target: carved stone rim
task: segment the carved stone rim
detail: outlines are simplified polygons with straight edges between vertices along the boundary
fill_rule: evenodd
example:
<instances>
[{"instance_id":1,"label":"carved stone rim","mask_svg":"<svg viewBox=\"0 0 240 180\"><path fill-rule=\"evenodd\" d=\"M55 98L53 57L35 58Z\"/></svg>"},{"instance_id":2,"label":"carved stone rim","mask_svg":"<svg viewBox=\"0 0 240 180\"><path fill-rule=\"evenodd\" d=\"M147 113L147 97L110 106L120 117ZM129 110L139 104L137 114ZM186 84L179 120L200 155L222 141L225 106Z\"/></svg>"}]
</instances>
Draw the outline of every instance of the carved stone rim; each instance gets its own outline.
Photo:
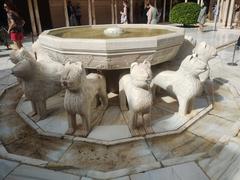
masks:
<instances>
[{"instance_id":1,"label":"carved stone rim","mask_svg":"<svg viewBox=\"0 0 240 180\"><path fill-rule=\"evenodd\" d=\"M141 28L164 29L172 31L174 32L172 33L162 35L147 37L128 38L114 39L85 39L62 38L47 34L56 29L48 30L43 32L39 37L39 41L41 46L48 49L64 54L83 54L102 55L107 56L107 55L130 54L136 51L143 51L143 53L149 52L153 53L159 49L166 48L177 45L179 46L183 43L184 37L184 29L176 27L165 25L157 25L135 24L130 24L122 25L118 24L114 25L119 27L136 28ZM112 27L112 25L93 25L91 26L80 26L83 27ZM69 27L57 28L57 30L66 29L71 29L76 27Z\"/></svg>"}]
</instances>

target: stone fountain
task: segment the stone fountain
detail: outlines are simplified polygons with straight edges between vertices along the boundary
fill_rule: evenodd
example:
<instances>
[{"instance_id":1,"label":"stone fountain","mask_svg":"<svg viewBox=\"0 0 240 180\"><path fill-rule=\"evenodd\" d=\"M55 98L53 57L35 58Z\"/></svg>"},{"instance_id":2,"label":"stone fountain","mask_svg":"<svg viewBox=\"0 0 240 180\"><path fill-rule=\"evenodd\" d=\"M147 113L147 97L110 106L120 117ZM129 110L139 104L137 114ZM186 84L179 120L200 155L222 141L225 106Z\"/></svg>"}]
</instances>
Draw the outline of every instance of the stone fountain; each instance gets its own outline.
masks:
<instances>
[{"instance_id":1,"label":"stone fountain","mask_svg":"<svg viewBox=\"0 0 240 180\"><path fill-rule=\"evenodd\" d=\"M184 31L178 27L155 25L130 25L103 25L59 28L46 31L41 34L38 41L33 45L33 50L36 54L37 62L33 56L24 50L20 50L18 57L20 62L13 69L13 73L21 79L21 83L26 95L28 102L23 99L19 102L17 110L26 122L31 122L40 128L40 134L49 133L53 136L83 136L84 141L105 144L113 144L132 141L138 136L151 138L157 136L163 136L169 134L179 133L193 123L212 107L210 98L205 95L196 98L202 91L202 85L206 78L202 82L198 76L207 70L207 61L214 56L214 49L206 44L201 43L195 47L194 52L187 53L178 71L166 71L166 66L160 64L174 59L180 48L185 47L186 41L194 46L190 41L184 40ZM66 90L65 99L61 93L49 98L55 88L59 93L58 83L54 86L56 82L62 84L62 92ZM25 78L26 73L34 71L38 75ZM158 93L157 88L163 89L173 95ZM52 85L53 89L47 94L45 90ZM195 101L203 105L200 107L196 106ZM108 90L112 84L115 91ZM188 85L194 87L188 92ZM44 81L49 80L48 84L44 85ZM35 90L31 92L32 86ZM37 87L41 90L36 91Z\"/></svg>"},{"instance_id":2,"label":"stone fountain","mask_svg":"<svg viewBox=\"0 0 240 180\"><path fill-rule=\"evenodd\" d=\"M81 61L85 68L107 70L124 69L128 69L133 62L143 62L146 57L153 55L151 62L152 65L158 64L170 60L175 57L180 47L183 43L184 37L184 30L176 27L159 25L127 24L129 25L99 25L75 27L67 27L45 31L39 36L40 46L47 50L49 55L56 61L65 64L66 61L73 61L71 62ZM103 34L105 30L108 35Z\"/></svg>"},{"instance_id":3,"label":"stone fountain","mask_svg":"<svg viewBox=\"0 0 240 180\"><path fill-rule=\"evenodd\" d=\"M164 178L166 174L173 178L208 179L206 173L210 177L233 177L237 160L236 152L239 148L239 109L236 105L237 97L233 86L224 79L217 78L212 81L208 79L209 71L211 66L211 78L218 77L225 77L233 73L232 69L224 68L227 72L222 74L222 63L217 58L211 61L208 67L208 62L216 53L215 49L204 42L195 44L193 38L185 38L177 54L172 60L154 65L152 59L157 57L154 53L142 54L147 58L142 57L133 62L131 58L121 60L125 62L132 61L128 68L100 69L101 61L93 68L86 66L87 58L77 58L81 52L74 53L64 52L60 49L54 50L41 44L50 45L43 41L34 44L33 50L36 54L37 59L29 52L23 49L12 54L11 58L16 65L12 70L18 78L18 83L5 87L1 95L0 158L1 164L8 179L15 179L19 177L29 177L36 178L52 176L64 179L113 179L117 178L126 179L145 179L149 177ZM102 98L98 98L112 82L106 83L104 79L109 77L105 72L112 71L115 75L119 72L126 72L121 76L117 77L115 83L120 85L119 93L115 94L111 93L103 94ZM111 41L125 35L126 29L110 25L105 32ZM90 107L94 107L90 114L95 118L85 138L82 124L87 124L89 120L80 118ZM76 131L72 133L68 131L70 125ZM56 43L52 48L58 48L61 44ZM96 69L97 74L91 73ZM107 99L104 104L103 96ZM104 36L104 29L100 34ZM76 105L75 112L72 105ZM229 165L229 158L233 159ZM206 172L204 174L199 167ZM79 97L78 102L74 102Z\"/></svg>"}]
</instances>

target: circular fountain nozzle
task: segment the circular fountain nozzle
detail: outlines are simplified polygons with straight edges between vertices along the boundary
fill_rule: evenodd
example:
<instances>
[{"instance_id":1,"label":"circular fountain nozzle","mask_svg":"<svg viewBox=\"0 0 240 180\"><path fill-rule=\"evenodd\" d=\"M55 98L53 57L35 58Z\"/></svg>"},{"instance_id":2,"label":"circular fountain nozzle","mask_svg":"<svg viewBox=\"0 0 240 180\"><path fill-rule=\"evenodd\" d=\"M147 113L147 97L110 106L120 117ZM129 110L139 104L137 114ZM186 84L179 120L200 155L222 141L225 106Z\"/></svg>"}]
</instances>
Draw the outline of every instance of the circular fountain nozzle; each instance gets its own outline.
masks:
<instances>
[{"instance_id":1,"label":"circular fountain nozzle","mask_svg":"<svg viewBox=\"0 0 240 180\"><path fill-rule=\"evenodd\" d=\"M106 29L105 28L104 33L105 35L111 37L119 37L123 32L124 34L124 30L122 28L118 27L110 27Z\"/></svg>"}]
</instances>

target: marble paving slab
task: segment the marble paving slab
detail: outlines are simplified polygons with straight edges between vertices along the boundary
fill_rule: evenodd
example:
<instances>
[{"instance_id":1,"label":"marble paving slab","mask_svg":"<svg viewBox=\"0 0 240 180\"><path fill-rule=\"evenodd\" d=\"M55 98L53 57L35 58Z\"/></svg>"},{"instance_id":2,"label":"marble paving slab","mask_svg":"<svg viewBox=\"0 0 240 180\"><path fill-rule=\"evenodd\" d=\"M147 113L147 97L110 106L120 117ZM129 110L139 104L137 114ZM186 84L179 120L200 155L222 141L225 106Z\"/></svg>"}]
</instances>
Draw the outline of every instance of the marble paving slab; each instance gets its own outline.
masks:
<instances>
[{"instance_id":1,"label":"marble paving slab","mask_svg":"<svg viewBox=\"0 0 240 180\"><path fill-rule=\"evenodd\" d=\"M61 134L65 134L66 130L67 132L68 126L67 115L63 108L62 110L64 111L58 111L54 113L50 116L45 119L38 122L37 121L38 126L42 128L44 131L49 132Z\"/></svg>"},{"instance_id":2,"label":"marble paving slab","mask_svg":"<svg viewBox=\"0 0 240 180\"><path fill-rule=\"evenodd\" d=\"M153 170L143 173L132 175L130 177L131 180L175 180L209 180L207 176L204 173L197 165L196 163L192 162L188 163L187 163L170 167L159 169Z\"/></svg>"},{"instance_id":3,"label":"marble paving slab","mask_svg":"<svg viewBox=\"0 0 240 180\"><path fill-rule=\"evenodd\" d=\"M224 119L217 116L211 115L206 115L200 120L202 121L198 121L189 128L188 131L192 132L192 133L205 138L213 142L218 142L218 141L221 137L226 136L232 137L234 136L236 132L235 130L235 126L234 122L229 121Z\"/></svg>"},{"instance_id":4,"label":"marble paving slab","mask_svg":"<svg viewBox=\"0 0 240 180\"><path fill-rule=\"evenodd\" d=\"M94 180L92 178L84 177L82 177L81 180Z\"/></svg>"},{"instance_id":5,"label":"marble paving slab","mask_svg":"<svg viewBox=\"0 0 240 180\"><path fill-rule=\"evenodd\" d=\"M84 177L82 177L81 180L94 180L92 178Z\"/></svg>"},{"instance_id":6,"label":"marble paving slab","mask_svg":"<svg viewBox=\"0 0 240 180\"><path fill-rule=\"evenodd\" d=\"M160 108L156 105L154 105L151 110L152 116L152 124L153 124L157 123L160 119L166 116L173 115L173 113L171 112L166 111L166 109L162 108Z\"/></svg>"},{"instance_id":7,"label":"marble paving slab","mask_svg":"<svg viewBox=\"0 0 240 180\"><path fill-rule=\"evenodd\" d=\"M107 110L105 112L101 121L101 124L102 126L107 125L125 125L126 123L124 119L121 111L119 107L120 106L109 106Z\"/></svg>"},{"instance_id":8,"label":"marble paving slab","mask_svg":"<svg viewBox=\"0 0 240 180\"><path fill-rule=\"evenodd\" d=\"M210 113L226 119L233 121L238 121L238 120L240 116L240 106L237 100L237 97L239 97L239 95L236 97L231 91L231 85L221 84L218 82L221 81L223 82L225 80L219 79L218 78L214 84L215 93L214 91L214 109Z\"/></svg>"},{"instance_id":9,"label":"marble paving slab","mask_svg":"<svg viewBox=\"0 0 240 180\"><path fill-rule=\"evenodd\" d=\"M222 100L222 101L214 103L214 108L211 112L211 114L213 114L226 119L233 121L238 121L238 120L240 116L240 109L236 100Z\"/></svg>"},{"instance_id":10,"label":"marble paving slab","mask_svg":"<svg viewBox=\"0 0 240 180\"><path fill-rule=\"evenodd\" d=\"M12 171L20 164L16 162L15 162L2 159L0 159L0 179L3 179Z\"/></svg>"},{"instance_id":11,"label":"marble paving slab","mask_svg":"<svg viewBox=\"0 0 240 180\"><path fill-rule=\"evenodd\" d=\"M97 144L85 143L81 142L77 143L75 142L62 157L59 162L66 166L70 166L77 167L83 169L91 169L99 171L112 171L121 169L138 167L138 165L155 163L156 161L148 147L145 141L141 140L142 141L136 141L128 143L120 144L112 146L96 145Z\"/></svg>"},{"instance_id":12,"label":"marble paving slab","mask_svg":"<svg viewBox=\"0 0 240 180\"><path fill-rule=\"evenodd\" d=\"M20 138L30 135L35 133L28 124L23 121L20 116L16 113L16 109L15 109L19 99L22 95L22 92L19 86L16 86L16 87L8 89L5 94L1 97L0 102L0 134L1 140L3 144L9 144L13 142L14 142Z\"/></svg>"},{"instance_id":13,"label":"marble paving slab","mask_svg":"<svg viewBox=\"0 0 240 180\"><path fill-rule=\"evenodd\" d=\"M239 175L240 169L240 139L238 138L237 142L235 141L231 141L227 144L224 147L220 153L212 158L207 160L206 164L205 162L206 160L200 161L199 164L211 179L228 180L238 180L240 177L240 173Z\"/></svg>"},{"instance_id":14,"label":"marble paving slab","mask_svg":"<svg viewBox=\"0 0 240 180\"><path fill-rule=\"evenodd\" d=\"M33 136L28 136L5 146L7 150L9 153L13 153L19 155L30 157L37 159L40 159L48 161L58 161L69 147L72 143L71 141L60 139L47 137L37 136L39 135L35 135Z\"/></svg>"},{"instance_id":15,"label":"marble paving slab","mask_svg":"<svg viewBox=\"0 0 240 180\"><path fill-rule=\"evenodd\" d=\"M23 112L27 115L32 112L32 107L30 101L24 101L21 105L21 111Z\"/></svg>"},{"instance_id":16,"label":"marble paving slab","mask_svg":"<svg viewBox=\"0 0 240 180\"><path fill-rule=\"evenodd\" d=\"M88 138L98 139L100 140L111 141L121 139L128 138L132 137L132 136L127 125L109 125L107 126L96 126L91 132L88 136Z\"/></svg>"},{"instance_id":17,"label":"marble paving slab","mask_svg":"<svg viewBox=\"0 0 240 180\"><path fill-rule=\"evenodd\" d=\"M0 68L0 80L1 80L10 75L11 73L11 69L7 69L1 70Z\"/></svg>"},{"instance_id":18,"label":"marble paving slab","mask_svg":"<svg viewBox=\"0 0 240 180\"><path fill-rule=\"evenodd\" d=\"M186 131L180 134L172 135L170 135L161 137L157 137L150 139L147 140L149 147L154 155L158 160L158 161L162 161L170 159L176 159L176 163L178 163L176 158L182 158L182 160L187 159L182 157L187 156L191 154L196 154L208 152L214 145L215 144L211 142L206 139L203 138L195 135L189 132Z\"/></svg>"},{"instance_id":19,"label":"marble paving slab","mask_svg":"<svg viewBox=\"0 0 240 180\"><path fill-rule=\"evenodd\" d=\"M123 177L112 179L115 180L130 180L129 176L125 176Z\"/></svg>"},{"instance_id":20,"label":"marble paving slab","mask_svg":"<svg viewBox=\"0 0 240 180\"><path fill-rule=\"evenodd\" d=\"M40 179L43 180L80 180L80 177L73 175L55 171L41 168L36 167L32 166L25 165L21 165L12 172L6 179L7 180L15 180L13 179L20 180L27 180L25 179L32 180Z\"/></svg>"},{"instance_id":21,"label":"marble paving slab","mask_svg":"<svg viewBox=\"0 0 240 180\"><path fill-rule=\"evenodd\" d=\"M167 93L165 91L163 94L159 95L159 98L158 96L155 103L155 107L166 110L171 113L177 112L178 110L178 104L176 99L171 97L165 94Z\"/></svg>"},{"instance_id":22,"label":"marble paving slab","mask_svg":"<svg viewBox=\"0 0 240 180\"><path fill-rule=\"evenodd\" d=\"M197 112L201 111L209 105L209 104L205 96L204 97L200 96L202 97L197 97L193 102L193 111L196 111Z\"/></svg>"},{"instance_id":23,"label":"marble paving slab","mask_svg":"<svg viewBox=\"0 0 240 180\"><path fill-rule=\"evenodd\" d=\"M205 41L209 44L215 46L213 47L218 47L229 43L237 40L239 36L239 31L237 30L232 30L230 33L228 29L220 29L219 27L217 31L208 31L203 33L196 30L193 31L193 29L189 28L190 29L186 28L185 31L186 31L185 33L186 35L194 37L197 41L198 42ZM213 30L215 28L212 26L208 26L204 28L206 29L207 27L209 30Z\"/></svg>"},{"instance_id":24,"label":"marble paving slab","mask_svg":"<svg viewBox=\"0 0 240 180\"><path fill-rule=\"evenodd\" d=\"M165 116L160 119L154 124L153 125L152 127L155 133L160 133L173 130L177 130L180 127L185 123L187 122L187 119L181 119L176 113L171 115Z\"/></svg>"},{"instance_id":25,"label":"marble paving slab","mask_svg":"<svg viewBox=\"0 0 240 180\"><path fill-rule=\"evenodd\" d=\"M12 84L17 83L17 78L11 74L8 75L2 78L0 76L0 85L7 85L8 86Z\"/></svg>"}]
</instances>

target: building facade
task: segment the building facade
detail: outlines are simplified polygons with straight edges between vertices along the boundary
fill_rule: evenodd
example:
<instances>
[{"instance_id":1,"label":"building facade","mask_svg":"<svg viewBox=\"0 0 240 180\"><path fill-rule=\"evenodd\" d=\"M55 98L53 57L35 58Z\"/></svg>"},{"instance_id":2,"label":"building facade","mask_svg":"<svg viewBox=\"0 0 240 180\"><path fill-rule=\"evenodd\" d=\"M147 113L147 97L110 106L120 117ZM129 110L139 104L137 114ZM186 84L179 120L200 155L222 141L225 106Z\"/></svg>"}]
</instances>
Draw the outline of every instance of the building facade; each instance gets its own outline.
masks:
<instances>
[{"instance_id":1,"label":"building facade","mask_svg":"<svg viewBox=\"0 0 240 180\"><path fill-rule=\"evenodd\" d=\"M70 25L72 20L70 16L68 4L68 0L12 0L17 6L20 11L20 14L24 17L27 22L25 26L26 32L31 32L36 35L47 29L68 26ZM76 25L107 24L115 24L120 23L120 12L122 9L122 1L118 0L71 0L71 2L73 9L78 16L76 17L77 23ZM214 17L213 10L215 6L219 7L219 17L217 21L224 27L230 28L233 27L235 18L236 10L240 5L240 0L208 0L209 14L209 19L213 21ZM144 8L144 0L129 0L129 19L130 23L146 23L146 11ZM201 5L203 4L203 0L153 0L154 4L158 9L161 13L160 22L167 22L169 18L169 13L172 7L178 3L183 2L195 2ZM6 19L4 14L0 16ZM2 6L4 1L0 0ZM4 19L0 21L4 22Z\"/></svg>"}]
</instances>

